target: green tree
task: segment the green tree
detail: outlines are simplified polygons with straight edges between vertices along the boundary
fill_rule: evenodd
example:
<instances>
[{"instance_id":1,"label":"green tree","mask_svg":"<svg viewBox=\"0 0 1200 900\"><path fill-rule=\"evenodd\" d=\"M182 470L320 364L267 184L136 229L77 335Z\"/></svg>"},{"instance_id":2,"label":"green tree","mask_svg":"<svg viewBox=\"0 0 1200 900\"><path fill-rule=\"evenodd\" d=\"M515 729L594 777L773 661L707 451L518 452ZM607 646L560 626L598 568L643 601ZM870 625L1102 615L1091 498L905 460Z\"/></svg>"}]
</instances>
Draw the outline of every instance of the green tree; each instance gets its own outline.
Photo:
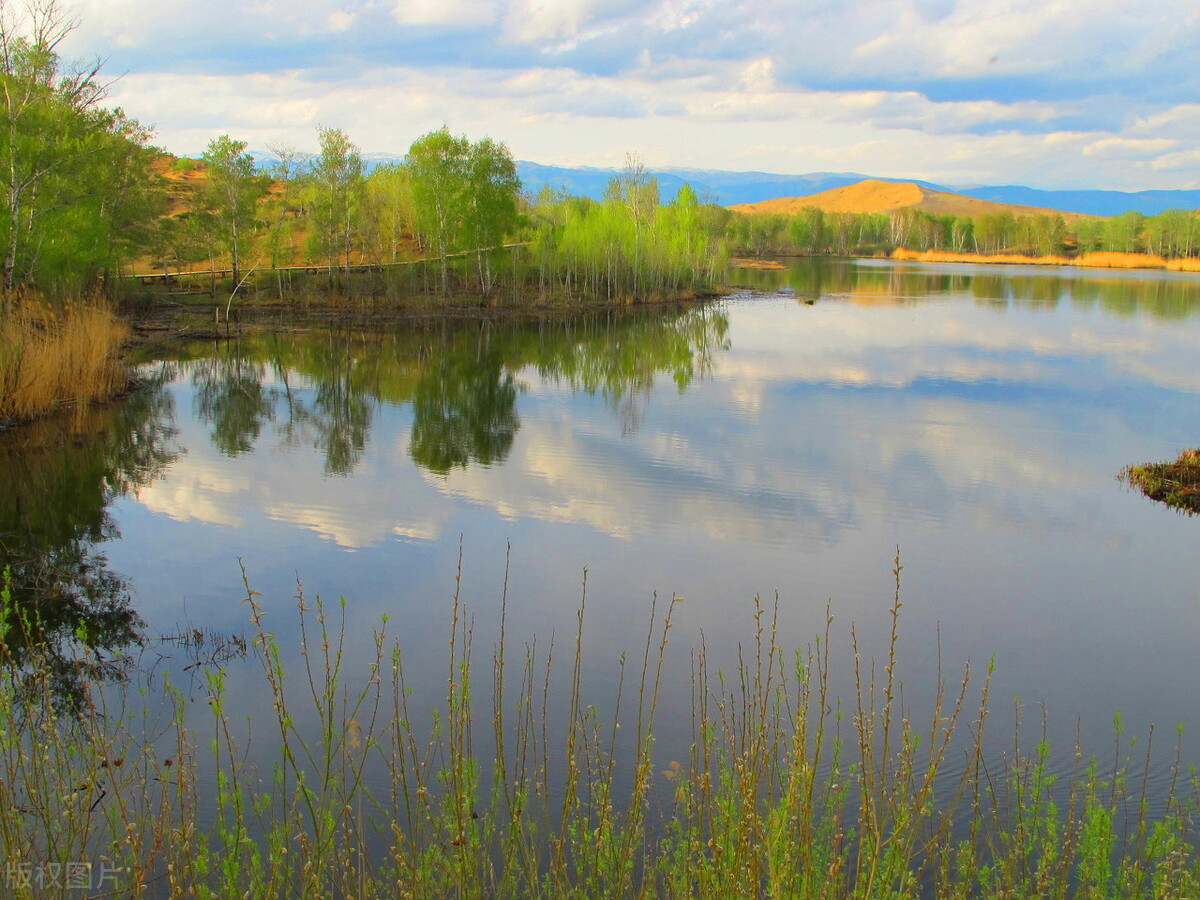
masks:
<instances>
[{"instance_id":1,"label":"green tree","mask_svg":"<svg viewBox=\"0 0 1200 900\"><path fill-rule=\"evenodd\" d=\"M468 177L467 166L469 143L465 137L453 137L446 126L415 140L408 150L406 162L410 173L418 233L427 250L436 253L440 263L441 287L444 296L449 292L448 255L461 247L461 211L467 190Z\"/></svg>"},{"instance_id":2,"label":"green tree","mask_svg":"<svg viewBox=\"0 0 1200 900\"><path fill-rule=\"evenodd\" d=\"M274 154L276 160L270 167L270 176L276 187L270 200L271 222L269 237L270 263L276 274L277 291L282 299L284 292L283 267L293 261L293 225L299 212L299 187L305 171L305 156L293 147L284 145L269 145L268 149Z\"/></svg>"},{"instance_id":3,"label":"green tree","mask_svg":"<svg viewBox=\"0 0 1200 900\"><path fill-rule=\"evenodd\" d=\"M399 260L402 238L416 233L416 214L409 171L403 165L385 164L376 167L365 180L362 223L364 250L376 264L395 263Z\"/></svg>"},{"instance_id":4,"label":"green tree","mask_svg":"<svg viewBox=\"0 0 1200 900\"><path fill-rule=\"evenodd\" d=\"M506 237L516 230L519 218L517 201L521 187L514 161L506 145L485 138L470 145L467 162L467 195L465 231L468 243L475 253L478 278L483 295L489 295L494 284L494 276L491 264L491 253L502 245Z\"/></svg>"},{"instance_id":5,"label":"green tree","mask_svg":"<svg viewBox=\"0 0 1200 900\"><path fill-rule=\"evenodd\" d=\"M1104 249L1116 252L1137 252L1142 249L1142 233L1145 221L1145 215L1135 211L1128 211L1119 215L1111 217L1105 220L1104 238Z\"/></svg>"},{"instance_id":6,"label":"green tree","mask_svg":"<svg viewBox=\"0 0 1200 900\"><path fill-rule=\"evenodd\" d=\"M1200 219L1195 212L1182 209L1168 209L1146 219L1144 231L1147 251L1169 258L1190 256L1200 235Z\"/></svg>"},{"instance_id":7,"label":"green tree","mask_svg":"<svg viewBox=\"0 0 1200 900\"><path fill-rule=\"evenodd\" d=\"M258 200L265 194L268 182L256 173L253 158L245 152L247 142L234 140L226 134L211 140L202 157L207 169L207 181L204 198L207 208L213 212L219 225L219 236L231 258L232 279L235 286L239 283L241 272L241 253L255 220Z\"/></svg>"},{"instance_id":8,"label":"green tree","mask_svg":"<svg viewBox=\"0 0 1200 900\"><path fill-rule=\"evenodd\" d=\"M320 152L312 171L315 199L313 210L316 227L313 233L319 253L328 259L331 277L336 260L340 256L348 273L361 213L361 203L364 186L364 171L360 150L341 129L323 127L318 129Z\"/></svg>"},{"instance_id":9,"label":"green tree","mask_svg":"<svg viewBox=\"0 0 1200 900\"><path fill-rule=\"evenodd\" d=\"M481 289L487 294L494 284L490 264L491 252L502 245L504 238L516 230L519 220L517 201L520 193L520 184L510 152L504 144L485 139L472 143L464 136L454 136L445 127L420 138L411 145L406 160L416 212L416 227L425 247L439 256L442 294L449 292L449 255L469 250L474 253Z\"/></svg>"},{"instance_id":10,"label":"green tree","mask_svg":"<svg viewBox=\"0 0 1200 900\"><path fill-rule=\"evenodd\" d=\"M1079 252L1084 253L1097 251L1103 249L1105 224L1103 219L1090 216L1079 220L1075 224L1076 244Z\"/></svg>"},{"instance_id":11,"label":"green tree","mask_svg":"<svg viewBox=\"0 0 1200 900\"><path fill-rule=\"evenodd\" d=\"M2 249L4 307L13 288L22 283L63 290L78 290L100 279L138 239L137 232L151 215L148 132L119 110L103 110L104 86L98 79L100 62L84 64L66 61L60 56L59 47L77 25L51 0L30 0L20 14L10 15L11 7L0 5L0 244Z\"/></svg>"}]
</instances>

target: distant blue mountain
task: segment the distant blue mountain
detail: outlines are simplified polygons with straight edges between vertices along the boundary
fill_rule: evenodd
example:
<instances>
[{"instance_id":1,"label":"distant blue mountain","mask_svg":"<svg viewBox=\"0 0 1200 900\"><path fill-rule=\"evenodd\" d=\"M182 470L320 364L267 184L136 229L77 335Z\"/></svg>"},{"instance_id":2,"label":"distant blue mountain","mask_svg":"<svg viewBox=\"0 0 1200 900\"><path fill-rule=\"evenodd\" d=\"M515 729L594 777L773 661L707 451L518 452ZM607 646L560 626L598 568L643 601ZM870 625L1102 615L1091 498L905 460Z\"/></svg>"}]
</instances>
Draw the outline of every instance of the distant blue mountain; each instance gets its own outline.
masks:
<instances>
[{"instance_id":1,"label":"distant blue mountain","mask_svg":"<svg viewBox=\"0 0 1200 900\"><path fill-rule=\"evenodd\" d=\"M749 203L780 197L804 195L856 183L870 176L851 173L815 173L807 175L785 175L756 172L739 172L677 168L664 168L647 172L658 180L661 199L665 202L674 198L682 185L688 182L704 200L722 205ZM544 186L600 200L609 181L621 172L616 169L592 168L568 168L543 165L519 160L517 167L526 191L536 196Z\"/></svg>"},{"instance_id":2,"label":"distant blue mountain","mask_svg":"<svg viewBox=\"0 0 1200 900\"><path fill-rule=\"evenodd\" d=\"M1150 215L1169 209L1200 209L1200 190L1156 190L1137 192L1126 192L1099 190L1048 191L1013 185L947 189L976 198L1005 203L1046 207L1059 210L1103 216L1112 216L1127 211L1135 211Z\"/></svg>"},{"instance_id":3,"label":"distant blue mountain","mask_svg":"<svg viewBox=\"0 0 1200 900\"><path fill-rule=\"evenodd\" d=\"M1096 190L1047 191L1017 185L957 187L913 179L885 178L857 173L814 173L799 175L676 168L667 168L648 172L659 180L661 199L671 200L686 181L703 197L722 205L758 202L781 197L802 196L856 183L868 178L894 182L909 181L930 189L957 193L1002 203L1043 207L1063 211L1109 216L1132 210L1149 215L1171 208L1200 209L1200 190L1184 190L1129 192ZM520 160L516 166L527 192L535 195L546 185L578 195L600 199L609 180L620 173L618 169L553 167Z\"/></svg>"},{"instance_id":4,"label":"distant blue mountain","mask_svg":"<svg viewBox=\"0 0 1200 900\"><path fill-rule=\"evenodd\" d=\"M684 183L689 183L702 199L722 205L753 203L781 197L802 196L856 183L868 178L894 182L909 181L933 190L948 191L995 202L1042 207L1069 212L1110 216L1133 210L1149 215L1173 208L1200 209L1200 190L1159 190L1136 192L1101 190L1041 190L1018 185L953 187L914 179L885 178L857 173L835 173L823 172L798 175L666 167L646 173L657 178L663 202L673 199ZM527 193L535 196L546 186L575 195L601 199L608 182L622 170L609 168L550 166L528 161L517 161L517 170ZM378 165L404 162L403 154L363 153L364 164L368 171ZM261 151L249 151L260 167L265 168L276 161L272 153Z\"/></svg>"}]
</instances>

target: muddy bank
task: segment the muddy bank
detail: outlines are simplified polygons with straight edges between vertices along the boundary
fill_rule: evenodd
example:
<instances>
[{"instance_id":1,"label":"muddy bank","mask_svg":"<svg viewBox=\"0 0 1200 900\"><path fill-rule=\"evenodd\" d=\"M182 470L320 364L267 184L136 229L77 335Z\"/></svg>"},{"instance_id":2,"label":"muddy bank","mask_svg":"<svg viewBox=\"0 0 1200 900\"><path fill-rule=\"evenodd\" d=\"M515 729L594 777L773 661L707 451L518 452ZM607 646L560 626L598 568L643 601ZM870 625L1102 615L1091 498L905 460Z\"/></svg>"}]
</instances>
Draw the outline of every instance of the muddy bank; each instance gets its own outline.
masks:
<instances>
[{"instance_id":1,"label":"muddy bank","mask_svg":"<svg viewBox=\"0 0 1200 900\"><path fill-rule=\"evenodd\" d=\"M427 322L431 320L515 320L565 316L650 306L664 309L685 308L724 296L732 289L723 287L706 292L689 292L676 296L641 299L628 303L615 303L601 299L583 299L548 301L531 300L517 304L481 301L477 296L423 299L404 305L378 301L340 298L320 303L257 300L234 305L230 310L207 297L163 301L141 300L126 304L121 313L131 327L125 350L138 363L153 355L155 346L165 347L182 342L230 340L247 333L296 332L317 328L340 327L370 329L391 327L406 322Z\"/></svg>"}]
</instances>

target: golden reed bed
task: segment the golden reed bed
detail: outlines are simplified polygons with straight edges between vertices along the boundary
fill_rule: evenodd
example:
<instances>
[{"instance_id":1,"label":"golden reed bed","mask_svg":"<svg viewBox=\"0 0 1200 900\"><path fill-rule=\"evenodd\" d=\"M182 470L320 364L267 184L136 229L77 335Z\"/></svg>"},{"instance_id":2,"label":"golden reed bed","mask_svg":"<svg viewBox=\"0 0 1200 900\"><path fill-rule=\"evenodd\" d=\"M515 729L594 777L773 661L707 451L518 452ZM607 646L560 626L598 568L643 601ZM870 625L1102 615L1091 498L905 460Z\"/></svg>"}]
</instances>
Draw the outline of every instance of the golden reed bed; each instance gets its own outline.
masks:
<instances>
[{"instance_id":1,"label":"golden reed bed","mask_svg":"<svg viewBox=\"0 0 1200 900\"><path fill-rule=\"evenodd\" d=\"M1071 266L1117 269L1162 269L1176 271L1200 272L1200 258L1184 258L1168 259L1154 254L1111 252L1101 252L1085 253L1075 257L1053 255L1041 256L1032 256L1016 254L990 254L954 253L934 250L916 251L899 248L892 253L892 258L903 261L984 263Z\"/></svg>"},{"instance_id":2,"label":"golden reed bed","mask_svg":"<svg viewBox=\"0 0 1200 900\"><path fill-rule=\"evenodd\" d=\"M12 302L6 316L0 317L0 422L28 420L67 405L81 406L93 401L106 399L124 390L129 377L117 354L128 329L110 310L100 304L72 302L53 304L34 299Z\"/></svg>"}]
</instances>

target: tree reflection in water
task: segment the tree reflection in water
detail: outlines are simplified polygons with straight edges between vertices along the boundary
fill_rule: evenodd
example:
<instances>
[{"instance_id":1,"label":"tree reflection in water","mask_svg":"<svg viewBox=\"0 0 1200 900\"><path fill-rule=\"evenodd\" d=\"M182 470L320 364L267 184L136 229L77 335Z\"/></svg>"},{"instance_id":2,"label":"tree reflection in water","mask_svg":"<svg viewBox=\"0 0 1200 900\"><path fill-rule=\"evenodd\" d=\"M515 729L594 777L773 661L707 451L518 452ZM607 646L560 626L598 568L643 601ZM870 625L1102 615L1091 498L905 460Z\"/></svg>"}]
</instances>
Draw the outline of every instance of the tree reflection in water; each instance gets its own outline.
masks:
<instances>
[{"instance_id":1,"label":"tree reflection in water","mask_svg":"<svg viewBox=\"0 0 1200 900\"><path fill-rule=\"evenodd\" d=\"M98 545L119 535L107 508L114 499L151 481L175 458L172 400L163 386L173 370L165 365L126 401L82 414L71 420L38 421L0 439L0 468L7 476L6 490L0 493L0 560L9 601L3 611L4 659L26 690L44 690L27 678L29 662L36 655L49 674L50 700L63 710L78 713L83 709L89 685L126 678L130 657L125 651L142 642L144 622L133 607L127 582L110 568Z\"/></svg>"},{"instance_id":2,"label":"tree reflection in water","mask_svg":"<svg viewBox=\"0 0 1200 900\"><path fill-rule=\"evenodd\" d=\"M204 349L208 356L186 364L194 386L196 415L211 426L212 443L227 456L250 451L270 424L286 446L311 445L324 453L326 475L349 475L363 457L378 403L412 404L413 422L409 452L415 463L440 476L472 464L498 465L508 457L521 424L517 406L520 372L529 367L578 391L601 395L620 418L624 433L635 432L656 377L669 376L681 391L709 371L716 353L729 349L727 317L718 309L701 306L682 310L648 309L504 322L486 319L413 324L387 334L335 330L297 335L257 335Z\"/></svg>"},{"instance_id":3,"label":"tree reflection in water","mask_svg":"<svg viewBox=\"0 0 1200 900\"><path fill-rule=\"evenodd\" d=\"M503 462L511 450L520 422L516 408L517 388L512 372L505 367L502 348L491 341L491 328L485 323L479 326L478 341L472 342L470 334L461 332L442 341L416 387L413 399L414 420L409 453L415 462L432 472L445 476L452 468L465 468L471 462L487 466Z\"/></svg>"},{"instance_id":4,"label":"tree reflection in water","mask_svg":"<svg viewBox=\"0 0 1200 900\"><path fill-rule=\"evenodd\" d=\"M182 376L192 381L195 415L210 426L210 439L222 453L233 456L251 452L265 433L273 433L289 446L308 443L324 455L326 475L349 475L362 459L379 403L411 404L413 420L409 451L416 464L443 476L455 468L501 464L510 453L521 423L517 408L520 372L528 369L580 391L602 395L629 431L636 429L643 400L659 376L671 377L681 391L710 369L714 355L728 348L727 321L718 309L697 307L684 310L637 310L514 322L441 320L385 334L338 331L292 335L258 335L227 344L192 349L194 361L160 364L156 375L127 401L86 413L72 421L41 422L0 439L0 470L7 474L8 490L0 492L0 569L8 570L4 657L18 670L27 669L33 653L44 653L52 675L54 702L78 712L86 701L89 684L125 678L131 657L126 651L143 640L144 623L134 607L126 580L110 569L100 544L119 535L107 508L113 500L155 479L176 457L173 401L166 385Z\"/></svg>"}]
</instances>

